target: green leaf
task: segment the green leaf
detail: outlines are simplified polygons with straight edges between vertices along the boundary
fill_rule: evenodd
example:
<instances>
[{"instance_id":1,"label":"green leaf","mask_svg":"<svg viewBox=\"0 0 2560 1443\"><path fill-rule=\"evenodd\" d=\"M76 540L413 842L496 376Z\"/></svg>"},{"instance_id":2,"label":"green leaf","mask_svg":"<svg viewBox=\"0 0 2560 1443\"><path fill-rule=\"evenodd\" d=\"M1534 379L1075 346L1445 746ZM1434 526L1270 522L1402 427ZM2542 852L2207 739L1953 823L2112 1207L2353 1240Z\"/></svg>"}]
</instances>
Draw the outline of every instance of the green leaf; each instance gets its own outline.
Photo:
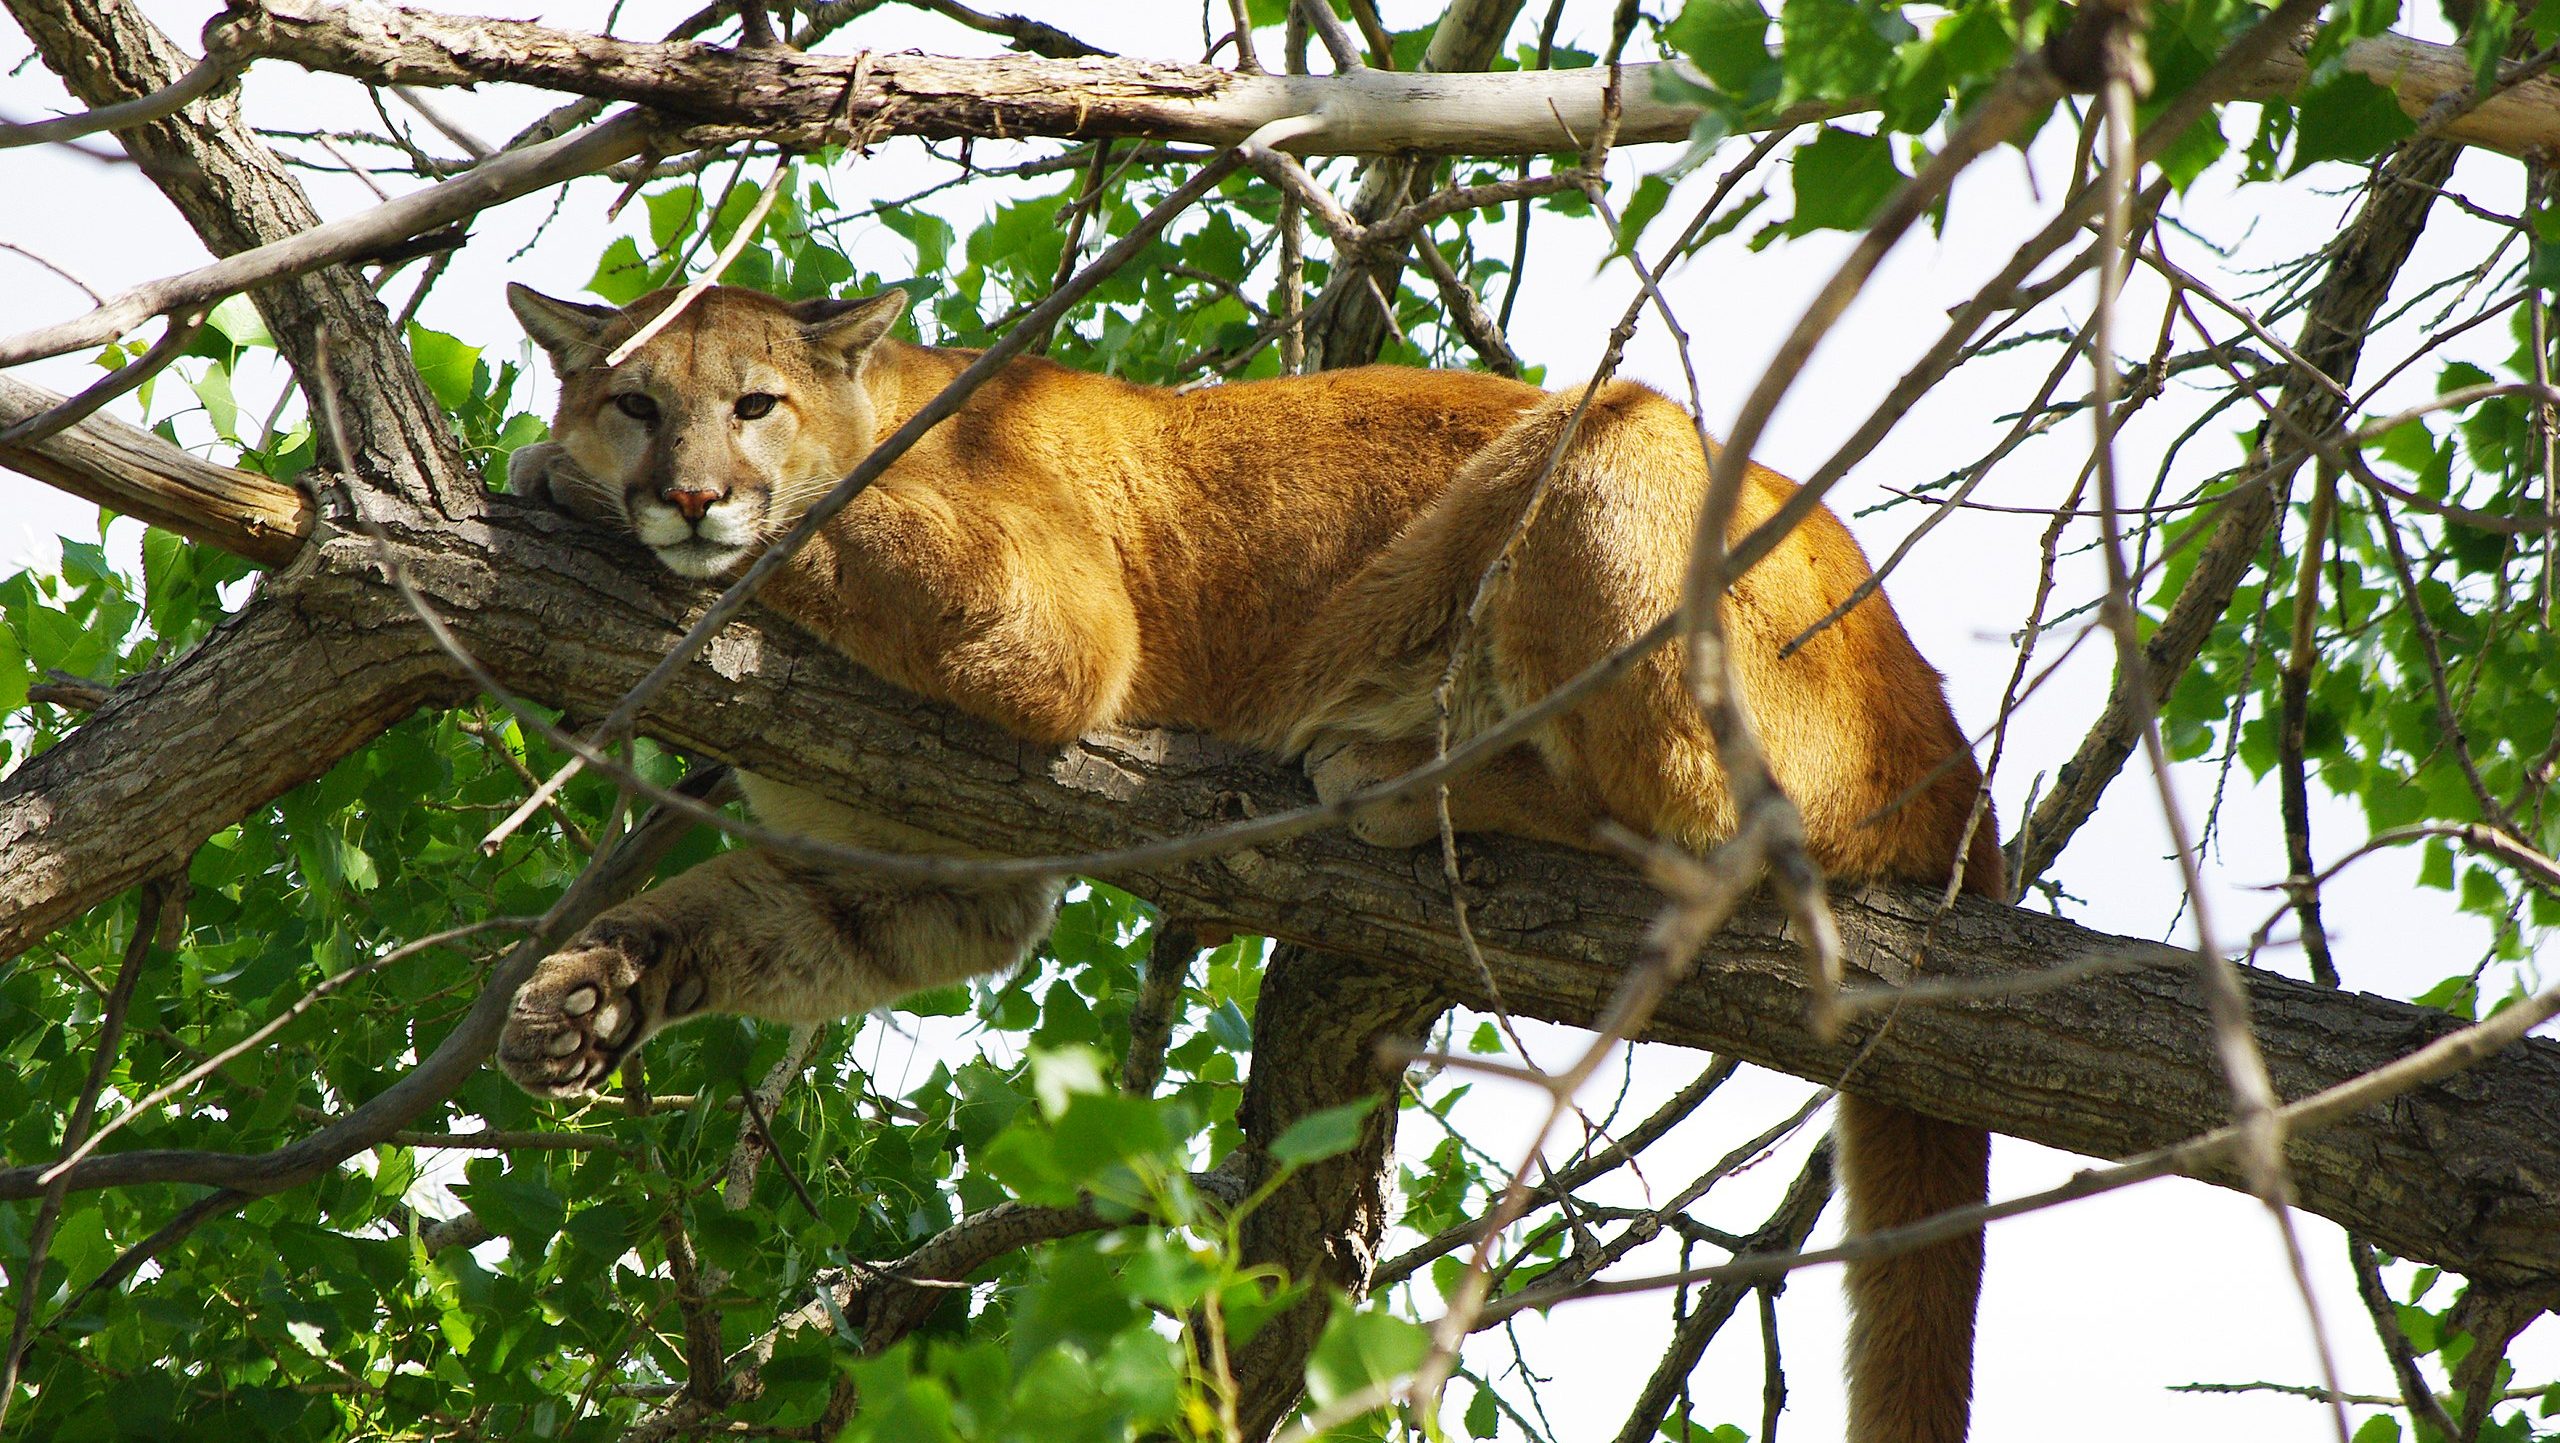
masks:
<instances>
[{"instance_id":1,"label":"green leaf","mask_svg":"<svg viewBox=\"0 0 2560 1443\"><path fill-rule=\"evenodd\" d=\"M228 441L237 441L238 409L233 393L230 368L218 361L208 365L202 374L190 383L206 412L208 421L217 435Z\"/></svg>"},{"instance_id":2,"label":"green leaf","mask_svg":"<svg viewBox=\"0 0 2560 1443\"><path fill-rule=\"evenodd\" d=\"M1307 1363L1307 1394L1321 1408L1359 1392L1409 1374L1427 1352L1430 1334L1418 1324L1380 1311L1356 1311L1338 1304Z\"/></svg>"},{"instance_id":3,"label":"green leaf","mask_svg":"<svg viewBox=\"0 0 2560 1443\"><path fill-rule=\"evenodd\" d=\"M1102 1055L1097 1050L1081 1045L1033 1051L1029 1061L1034 1093L1043 1114L1053 1120L1063 1115L1074 1097L1107 1092Z\"/></svg>"},{"instance_id":4,"label":"green leaf","mask_svg":"<svg viewBox=\"0 0 2560 1443\"><path fill-rule=\"evenodd\" d=\"M24 647L13 626L0 625L0 715L11 713L25 705L34 674L33 668L29 666Z\"/></svg>"},{"instance_id":5,"label":"green leaf","mask_svg":"<svg viewBox=\"0 0 2560 1443\"><path fill-rule=\"evenodd\" d=\"M560 1230L567 1216L567 1204L547 1183L530 1176L497 1173L492 1164L474 1164L480 1171L463 1193L466 1204L494 1230L510 1239L516 1248L538 1256L551 1237Z\"/></svg>"},{"instance_id":6,"label":"green leaf","mask_svg":"<svg viewBox=\"0 0 2560 1443\"><path fill-rule=\"evenodd\" d=\"M617 306L626 305L655 289L653 275L632 238L625 235L614 240L606 247L587 286L588 291Z\"/></svg>"},{"instance_id":7,"label":"green leaf","mask_svg":"<svg viewBox=\"0 0 2560 1443\"><path fill-rule=\"evenodd\" d=\"M2353 1435L2352 1443L2398 1443L2403 1433L2398 1419L2392 1414L2384 1413L2373 1416L2358 1426Z\"/></svg>"},{"instance_id":8,"label":"green leaf","mask_svg":"<svg viewBox=\"0 0 2560 1443\"><path fill-rule=\"evenodd\" d=\"M369 853L353 841L341 839L338 844L337 864L340 875L353 890L360 892L371 892L379 886L379 876L374 862Z\"/></svg>"},{"instance_id":9,"label":"green leaf","mask_svg":"<svg viewBox=\"0 0 2560 1443\"><path fill-rule=\"evenodd\" d=\"M644 197L650 236L654 248L661 253L675 249L677 242L699 224L704 207L700 187L689 181Z\"/></svg>"},{"instance_id":10,"label":"green leaf","mask_svg":"<svg viewBox=\"0 0 2560 1443\"><path fill-rule=\"evenodd\" d=\"M2218 108L2200 117L2162 151L2156 163L2176 191L2182 193L2229 151L2229 141L2222 127Z\"/></svg>"},{"instance_id":11,"label":"green leaf","mask_svg":"<svg viewBox=\"0 0 2560 1443\"><path fill-rule=\"evenodd\" d=\"M2344 0L2336 9L2338 22L2348 37L2361 38L2385 34L2398 22L2401 9L2400 0Z\"/></svg>"},{"instance_id":12,"label":"green leaf","mask_svg":"<svg viewBox=\"0 0 2560 1443\"><path fill-rule=\"evenodd\" d=\"M1207 1016L1206 1024L1211 1034L1222 1047L1234 1052L1250 1050L1253 1041L1252 1026L1234 1000L1223 999Z\"/></svg>"},{"instance_id":13,"label":"green leaf","mask_svg":"<svg viewBox=\"0 0 2560 1443\"><path fill-rule=\"evenodd\" d=\"M1284 1165L1301 1166L1348 1151L1359 1143L1363 1121L1380 1100L1374 1096L1347 1104L1323 1109L1301 1118L1285 1129L1271 1144L1271 1155Z\"/></svg>"},{"instance_id":14,"label":"green leaf","mask_svg":"<svg viewBox=\"0 0 2560 1443\"><path fill-rule=\"evenodd\" d=\"M1863 226L1907 178L1894 163L1888 139L1827 126L1813 141L1795 151L1793 158L1796 211L1788 233L1801 235L1819 229L1856 229Z\"/></svg>"},{"instance_id":15,"label":"green leaf","mask_svg":"<svg viewBox=\"0 0 2560 1443\"><path fill-rule=\"evenodd\" d=\"M2297 173L2314 162L2329 160L2360 160L2372 157L2391 144L2414 133L2416 128L2390 91L2354 72L2343 71L2306 89L2298 105L2293 161L2287 174Z\"/></svg>"},{"instance_id":16,"label":"green leaf","mask_svg":"<svg viewBox=\"0 0 2560 1443\"><path fill-rule=\"evenodd\" d=\"M475 370L481 349L412 322L408 337L412 353L422 377L439 404L449 411L460 411L471 400Z\"/></svg>"},{"instance_id":17,"label":"green leaf","mask_svg":"<svg viewBox=\"0 0 2560 1443\"><path fill-rule=\"evenodd\" d=\"M233 347L241 349L256 348L273 349L275 344L254 304L244 294L234 294L217 303L207 316L207 327L227 339Z\"/></svg>"},{"instance_id":18,"label":"green leaf","mask_svg":"<svg viewBox=\"0 0 2560 1443\"><path fill-rule=\"evenodd\" d=\"M1812 99L1845 99L1876 94L1890 85L1897 46L1916 38L1916 29L1895 9L1874 0L1785 0L1781 16L1784 87L1780 99L1789 104Z\"/></svg>"},{"instance_id":19,"label":"green leaf","mask_svg":"<svg viewBox=\"0 0 2560 1443\"><path fill-rule=\"evenodd\" d=\"M1650 175L1641 179L1621 215L1621 225L1615 240L1615 253L1623 257L1633 252L1644 230L1659 214L1668 200L1671 190L1670 182L1663 175Z\"/></svg>"},{"instance_id":20,"label":"green leaf","mask_svg":"<svg viewBox=\"0 0 2560 1443\"><path fill-rule=\"evenodd\" d=\"M1778 65L1766 42L1771 18L1758 0L1687 0L1678 15L1662 28L1662 38L1694 63L1713 84L1730 96L1740 98L1753 94Z\"/></svg>"}]
</instances>

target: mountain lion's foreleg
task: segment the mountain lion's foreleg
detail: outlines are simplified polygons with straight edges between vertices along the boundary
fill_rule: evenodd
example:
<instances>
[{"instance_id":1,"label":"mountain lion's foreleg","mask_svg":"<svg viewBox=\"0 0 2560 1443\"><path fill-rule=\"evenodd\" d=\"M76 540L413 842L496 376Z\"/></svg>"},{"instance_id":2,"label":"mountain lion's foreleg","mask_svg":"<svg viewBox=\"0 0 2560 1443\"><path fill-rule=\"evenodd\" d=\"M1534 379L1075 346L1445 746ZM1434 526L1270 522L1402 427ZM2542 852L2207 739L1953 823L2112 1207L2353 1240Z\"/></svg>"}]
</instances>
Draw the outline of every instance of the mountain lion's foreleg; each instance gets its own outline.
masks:
<instances>
[{"instance_id":1,"label":"mountain lion's foreleg","mask_svg":"<svg viewBox=\"0 0 2560 1443\"><path fill-rule=\"evenodd\" d=\"M713 858L606 913L540 966L518 994L498 1048L501 1065L521 1086L540 1095L568 1096L597 1088L633 1049L665 1026L707 1012L731 1012L783 1021L817 1021L857 1014L916 991L1011 967L1047 932L1059 887L1051 880L956 888L884 879L744 849Z\"/></svg>"},{"instance_id":2,"label":"mountain lion's foreleg","mask_svg":"<svg viewBox=\"0 0 2560 1443\"><path fill-rule=\"evenodd\" d=\"M865 494L815 537L769 586L767 600L870 671L900 686L949 703L1036 741L1064 742L1116 717L1139 662L1137 621L1116 556L1069 520L968 487L949 495L932 488L883 485Z\"/></svg>"}]
</instances>

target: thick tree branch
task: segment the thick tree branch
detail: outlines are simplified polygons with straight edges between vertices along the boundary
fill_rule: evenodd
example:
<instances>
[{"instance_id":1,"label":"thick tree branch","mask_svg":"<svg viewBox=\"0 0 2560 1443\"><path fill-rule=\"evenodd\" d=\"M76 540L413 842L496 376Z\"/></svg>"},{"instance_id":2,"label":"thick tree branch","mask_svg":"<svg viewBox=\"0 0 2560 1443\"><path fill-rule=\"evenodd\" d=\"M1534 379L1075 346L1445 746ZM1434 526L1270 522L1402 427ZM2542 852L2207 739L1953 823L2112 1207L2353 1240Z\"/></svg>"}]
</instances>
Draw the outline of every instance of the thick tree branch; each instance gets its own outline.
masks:
<instances>
[{"instance_id":1,"label":"thick tree branch","mask_svg":"<svg viewBox=\"0 0 2560 1443\"><path fill-rule=\"evenodd\" d=\"M995 836L1023 854L1071 852L1178 834L1304 799L1296 772L1202 738L1156 733L1102 735L1048 750L874 682L789 626L764 618L731 628L662 697L643 724L653 734L979 847ZM1870 889L1835 900L1852 961L1889 981L1904 980L1925 936L1930 978L1977 982L2082 967L2091 974L2065 987L1903 1008L1856 1074L1865 1091L1895 1104L2092 1155L2122 1156L2186 1137L2228 1111L2189 954L1970 899L1937 922L1934 894ZM2560 1272L2560 1045L2534 1040L2380 1110L2290 1139L2288 1157L2303 1205L2361 1231L2396 1254L2496 1277ZM501 680L541 702L597 714L661 656L705 597L619 544L586 536L563 517L495 499L486 518L459 526L385 514L418 585ZM1111 876L1183 915L1297 940L1486 1006L1452 932L1435 859L1322 835ZM182 795L199 754L160 743L196 718L187 709L119 703L0 789L0 937L21 947L34 930L104 895L86 866L111 867L132 837L179 838L207 821ZM1515 1013L1586 1025L1613 992L1660 905L1650 887L1607 860L1497 839L1467 843L1477 936L1505 1000ZM1697 974L1666 1001L1647 1034L1829 1082L1845 1071L1874 1024L1827 1044L1809 1035L1799 954L1775 908L1756 904L1715 939ZM2250 972L2256 1022L2280 1093L2294 1098L2401 1056L2458 1024L2441 1012ZM313 546L286 593L234 626L325 628L331 645L302 647L301 672L278 671L266 695L325 688L332 656L416 665L411 617L367 541L332 533ZM71 1175L75 1187L176 1179L259 1187L273 1174L215 1154L92 1157ZM33 1172L0 1172L0 1196L31 1195ZM168 691L215 656L138 685Z\"/></svg>"},{"instance_id":2,"label":"thick tree branch","mask_svg":"<svg viewBox=\"0 0 2560 1443\"><path fill-rule=\"evenodd\" d=\"M1267 1439L1287 1417L1302 1393L1306 1364L1330 1314L1335 1289L1356 1298L1366 1295L1389 1219L1400 1056L1420 1042L1449 1003L1434 985L1408 975L1378 975L1364 960L1283 945L1267 966L1256 1011L1253 1066L1237 1118L1246 1135L1245 1178L1258 1188L1275 1169L1266 1151L1288 1126L1319 1110L1375 1099L1355 1147L1296 1172L1240 1223L1239 1244L1244 1264L1280 1266L1292 1282L1314 1284L1308 1296L1263 1323L1247 1347L1231 1351L1241 1437Z\"/></svg>"},{"instance_id":3,"label":"thick tree branch","mask_svg":"<svg viewBox=\"0 0 2560 1443\"><path fill-rule=\"evenodd\" d=\"M16 956L53 928L122 890L180 865L207 837L297 785L310 781L422 704L462 698L452 667L418 636L371 627L351 630L342 619L272 592L257 598L183 659L122 684L69 738L0 781L0 957Z\"/></svg>"},{"instance_id":4,"label":"thick tree branch","mask_svg":"<svg viewBox=\"0 0 2560 1443\"><path fill-rule=\"evenodd\" d=\"M1600 126L1605 69L1435 75L1370 69L1330 76L1235 73L1200 65L1117 59L950 58L908 54L744 54L700 44L623 42L527 22L454 16L361 0L343 6L320 0L240 1L208 27L209 45L386 83L457 86L499 79L647 106L695 124L746 129L792 145L895 134L1064 137L1143 136L1229 146L1271 120L1323 110L1328 128L1307 147L1329 153L1536 154L1579 149ZM2471 85L2472 70L2461 49L2385 35L2349 46L2345 65L2391 89L2412 116ZM2518 154L2560 146L2560 81L2534 78L2447 125L2446 138ZM1653 64L1626 65L1619 143L1683 140L1698 110L1654 96ZM2240 99L2293 93L2309 78L2300 45L2284 48L2245 77ZM1508 26L1504 3L1469 7ZM1451 39L1473 46L1491 19Z\"/></svg>"},{"instance_id":5,"label":"thick tree branch","mask_svg":"<svg viewBox=\"0 0 2560 1443\"><path fill-rule=\"evenodd\" d=\"M107 416L95 416L33 444L0 446L0 465L114 510L272 567L289 563L312 528L314 516L309 500L300 489L237 469L206 462L137 427ZM0 375L0 430L54 408L63 397Z\"/></svg>"}]
</instances>

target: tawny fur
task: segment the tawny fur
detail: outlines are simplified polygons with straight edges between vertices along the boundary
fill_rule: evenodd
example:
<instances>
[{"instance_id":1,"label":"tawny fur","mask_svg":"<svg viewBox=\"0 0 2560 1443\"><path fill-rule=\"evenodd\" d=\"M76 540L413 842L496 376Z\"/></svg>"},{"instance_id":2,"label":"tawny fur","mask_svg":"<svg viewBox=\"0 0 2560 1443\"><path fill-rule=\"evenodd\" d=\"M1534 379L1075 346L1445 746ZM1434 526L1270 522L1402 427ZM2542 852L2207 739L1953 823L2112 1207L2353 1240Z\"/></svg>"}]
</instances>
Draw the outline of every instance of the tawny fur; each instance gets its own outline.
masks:
<instances>
[{"instance_id":1,"label":"tawny fur","mask_svg":"<svg viewBox=\"0 0 2560 1443\"><path fill-rule=\"evenodd\" d=\"M1338 796L1406 770L1432 751L1438 680L1465 634L1452 741L1482 733L1676 609L1708 460L1687 414L1639 384L1604 386L1557 456L1574 400L1487 375L1380 367L1174 393L1022 359L1003 370L826 527L768 583L764 599L879 676L1048 742L1112 722L1194 728L1305 759L1321 796ZM790 305L750 292L713 288L618 367L602 358L672 298L663 292L620 312L550 300L517 287L510 300L563 377L554 443L517 453L517 484L637 537L685 575L730 575L972 359L886 339L903 298ZM527 1088L556 1095L590 1089L657 1027L712 1009L791 1019L840 1015L1020 960L1046 928L1054 887L960 889L890 884L733 852L613 911L545 965L519 997L500 1058ZM1870 574L1838 519L1818 510L1734 585L1725 612L1742 694L1817 860L1836 878L1946 879L1981 782L1941 684L1877 595L1782 658L1779 653ZM1456 825L1586 845L1600 819L1704 849L1732 832L1732 800L1673 648L1667 647L1452 790ZM1862 1443L1953 1443L1965 1434L1979 1238L1853 1269L1852 1438ZM1841 1125L1853 1231L1888 1227L1984 1197L1985 1135L1850 1097ZM750 804L777 827L891 846L932 846L804 793L751 779ZM1354 830L1383 846L1419 843L1436 830L1427 802L1364 816ZM1460 623L1553 457L1553 473L1473 632ZM1793 495L1793 483L1752 465L1735 539ZM1986 817L1964 859L1966 890L1998 895L2002 864Z\"/></svg>"}]
</instances>

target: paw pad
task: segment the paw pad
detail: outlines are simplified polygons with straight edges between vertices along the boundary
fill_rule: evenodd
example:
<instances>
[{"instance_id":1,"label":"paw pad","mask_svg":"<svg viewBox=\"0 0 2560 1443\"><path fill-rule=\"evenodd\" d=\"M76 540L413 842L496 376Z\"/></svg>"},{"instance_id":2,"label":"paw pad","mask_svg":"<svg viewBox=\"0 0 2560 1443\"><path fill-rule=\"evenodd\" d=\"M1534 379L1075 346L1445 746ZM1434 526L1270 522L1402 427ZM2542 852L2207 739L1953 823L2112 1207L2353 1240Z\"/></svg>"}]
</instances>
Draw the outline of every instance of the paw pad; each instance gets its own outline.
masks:
<instances>
[{"instance_id":1,"label":"paw pad","mask_svg":"<svg viewBox=\"0 0 2560 1443\"><path fill-rule=\"evenodd\" d=\"M539 1096L578 1096L599 1088L634 1047L653 1029L647 983L658 948L642 936L591 934L545 960L517 994L497 1052L501 1067L521 1086ZM672 991L690 1005L673 1009L677 1016L700 1004L705 988L698 976L678 979Z\"/></svg>"}]
</instances>

